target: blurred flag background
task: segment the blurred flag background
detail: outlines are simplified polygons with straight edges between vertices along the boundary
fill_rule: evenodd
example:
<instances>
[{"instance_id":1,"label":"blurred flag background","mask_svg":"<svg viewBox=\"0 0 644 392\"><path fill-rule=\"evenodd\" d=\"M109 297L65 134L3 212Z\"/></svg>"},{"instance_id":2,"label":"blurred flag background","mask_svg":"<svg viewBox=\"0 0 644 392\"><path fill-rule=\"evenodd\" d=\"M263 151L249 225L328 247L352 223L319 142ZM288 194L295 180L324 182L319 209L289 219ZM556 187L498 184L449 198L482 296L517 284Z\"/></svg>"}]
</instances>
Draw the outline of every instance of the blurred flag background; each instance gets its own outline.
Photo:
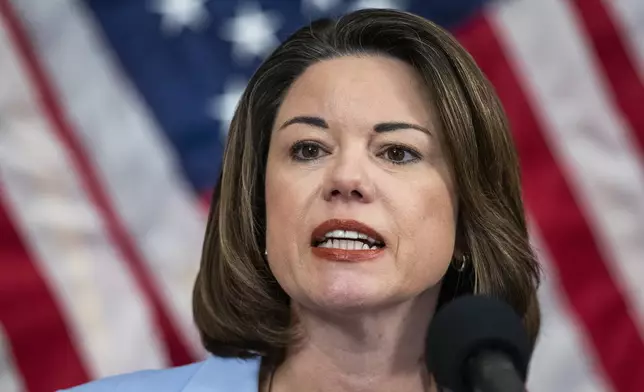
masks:
<instances>
[{"instance_id":1,"label":"blurred flag background","mask_svg":"<svg viewBox=\"0 0 644 392\"><path fill-rule=\"evenodd\" d=\"M367 7L399 8L418 13L450 29L467 48L496 87L509 116L521 158L525 197L535 243L547 275L540 293L544 315L542 332L531 369L529 391L644 391L644 1L640 0L354 0L0 0L0 392L49 391L117 373L179 365L204 358L191 318L191 289L199 260L208 196L216 182L228 124L245 83L264 57L284 38L311 19Z\"/></svg>"}]
</instances>

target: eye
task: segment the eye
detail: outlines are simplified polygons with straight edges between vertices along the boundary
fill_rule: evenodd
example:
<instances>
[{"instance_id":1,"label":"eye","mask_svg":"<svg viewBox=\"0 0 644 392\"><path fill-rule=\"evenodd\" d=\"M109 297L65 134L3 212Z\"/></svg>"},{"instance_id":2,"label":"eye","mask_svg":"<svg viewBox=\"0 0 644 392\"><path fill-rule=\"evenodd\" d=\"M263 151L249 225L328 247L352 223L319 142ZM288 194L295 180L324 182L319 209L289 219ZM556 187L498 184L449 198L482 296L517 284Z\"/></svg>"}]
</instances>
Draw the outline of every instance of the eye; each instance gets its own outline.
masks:
<instances>
[{"instance_id":1,"label":"eye","mask_svg":"<svg viewBox=\"0 0 644 392\"><path fill-rule=\"evenodd\" d=\"M390 145L379 155L394 164L406 164L414 162L420 159L420 154L413 149L404 146L398 145Z\"/></svg>"},{"instance_id":2,"label":"eye","mask_svg":"<svg viewBox=\"0 0 644 392\"><path fill-rule=\"evenodd\" d=\"M301 141L294 144L291 148L291 154L292 158L298 161L310 161L318 159L329 153L318 143L310 141Z\"/></svg>"}]
</instances>

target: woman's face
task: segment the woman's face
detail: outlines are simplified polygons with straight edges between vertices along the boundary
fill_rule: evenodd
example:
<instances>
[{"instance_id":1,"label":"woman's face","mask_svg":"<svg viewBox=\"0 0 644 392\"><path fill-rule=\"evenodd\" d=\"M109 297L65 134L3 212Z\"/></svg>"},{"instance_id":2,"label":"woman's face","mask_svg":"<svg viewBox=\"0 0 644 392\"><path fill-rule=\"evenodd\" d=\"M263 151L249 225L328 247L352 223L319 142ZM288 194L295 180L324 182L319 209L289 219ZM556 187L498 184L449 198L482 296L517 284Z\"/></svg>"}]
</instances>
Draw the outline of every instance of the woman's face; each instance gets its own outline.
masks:
<instances>
[{"instance_id":1,"label":"woman's face","mask_svg":"<svg viewBox=\"0 0 644 392\"><path fill-rule=\"evenodd\" d=\"M397 59L375 57L345 57L316 63L294 82L278 112L271 137L266 176L267 250L271 270L287 294L300 305L332 312L352 312L396 304L412 299L429 288L437 288L454 254L457 207L457 200L447 160L442 147L442 136L428 96L418 74L409 66Z\"/></svg>"}]
</instances>

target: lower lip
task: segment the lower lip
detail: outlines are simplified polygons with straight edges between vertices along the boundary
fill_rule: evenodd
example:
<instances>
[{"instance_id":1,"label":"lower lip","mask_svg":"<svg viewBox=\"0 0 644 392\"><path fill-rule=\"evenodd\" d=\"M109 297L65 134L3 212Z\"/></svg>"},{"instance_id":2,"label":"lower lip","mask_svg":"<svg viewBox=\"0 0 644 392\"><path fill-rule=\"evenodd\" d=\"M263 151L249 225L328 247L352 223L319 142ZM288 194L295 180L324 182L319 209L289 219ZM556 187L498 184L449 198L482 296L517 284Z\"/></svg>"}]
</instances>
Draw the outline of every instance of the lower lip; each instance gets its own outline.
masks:
<instances>
[{"instance_id":1,"label":"lower lip","mask_svg":"<svg viewBox=\"0 0 644 392\"><path fill-rule=\"evenodd\" d=\"M384 253L384 248L364 250L349 250L329 248L312 247L312 253L316 256L326 260L335 261L354 262L372 260Z\"/></svg>"}]
</instances>

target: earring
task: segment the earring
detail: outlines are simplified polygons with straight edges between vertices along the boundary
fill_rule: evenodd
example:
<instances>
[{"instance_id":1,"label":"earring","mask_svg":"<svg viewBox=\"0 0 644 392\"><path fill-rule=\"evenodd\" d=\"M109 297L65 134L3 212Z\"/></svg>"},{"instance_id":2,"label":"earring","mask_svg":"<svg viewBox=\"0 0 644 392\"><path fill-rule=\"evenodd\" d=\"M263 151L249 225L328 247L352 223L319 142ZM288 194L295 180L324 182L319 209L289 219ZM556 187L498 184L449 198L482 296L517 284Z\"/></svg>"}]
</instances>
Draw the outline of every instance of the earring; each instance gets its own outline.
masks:
<instances>
[{"instance_id":1,"label":"earring","mask_svg":"<svg viewBox=\"0 0 644 392\"><path fill-rule=\"evenodd\" d=\"M456 271L460 273L464 271L467 265L467 261L468 259L467 255L463 255L461 259L459 260L461 261L460 265L456 266L455 267L453 262L452 264L456 270ZM456 260L458 259L453 259Z\"/></svg>"},{"instance_id":2,"label":"earring","mask_svg":"<svg viewBox=\"0 0 644 392\"><path fill-rule=\"evenodd\" d=\"M266 257L268 255L267 250L266 248L264 254Z\"/></svg>"}]
</instances>

